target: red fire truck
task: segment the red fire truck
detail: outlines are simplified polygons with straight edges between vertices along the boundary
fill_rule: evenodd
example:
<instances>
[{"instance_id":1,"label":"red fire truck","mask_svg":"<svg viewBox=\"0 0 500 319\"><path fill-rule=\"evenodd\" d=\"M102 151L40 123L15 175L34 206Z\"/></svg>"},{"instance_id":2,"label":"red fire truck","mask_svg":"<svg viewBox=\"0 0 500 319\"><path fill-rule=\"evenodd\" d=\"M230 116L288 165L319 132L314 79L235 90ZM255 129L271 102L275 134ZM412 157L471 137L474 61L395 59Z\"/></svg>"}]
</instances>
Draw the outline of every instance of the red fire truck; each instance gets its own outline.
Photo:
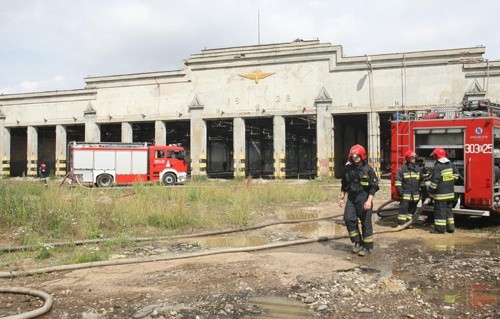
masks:
<instances>
[{"instance_id":1,"label":"red fire truck","mask_svg":"<svg viewBox=\"0 0 500 319\"><path fill-rule=\"evenodd\" d=\"M459 171L460 177L455 186L456 200L454 207L454 213L477 216L490 216L497 220L500 215L500 146L500 105L491 103L487 100L479 100L474 102L465 101L460 108L444 108L434 112L418 114L417 112L400 114L396 114L396 118L391 124L391 170L392 200L399 200L394 184L396 173L404 161L404 153L410 149L415 150L420 159L420 164L424 172L431 173L435 161L430 155L437 146L445 149L449 158Z\"/></svg>"},{"instance_id":2,"label":"red fire truck","mask_svg":"<svg viewBox=\"0 0 500 319\"><path fill-rule=\"evenodd\" d=\"M80 183L88 183L102 187L108 187L114 184L127 184L138 182L160 181L165 185L172 185L178 182L184 182L187 177L187 164L185 160L185 150L181 145L155 146L149 146L145 143L88 143L70 142L69 147L68 166L71 179Z\"/></svg>"}]
</instances>

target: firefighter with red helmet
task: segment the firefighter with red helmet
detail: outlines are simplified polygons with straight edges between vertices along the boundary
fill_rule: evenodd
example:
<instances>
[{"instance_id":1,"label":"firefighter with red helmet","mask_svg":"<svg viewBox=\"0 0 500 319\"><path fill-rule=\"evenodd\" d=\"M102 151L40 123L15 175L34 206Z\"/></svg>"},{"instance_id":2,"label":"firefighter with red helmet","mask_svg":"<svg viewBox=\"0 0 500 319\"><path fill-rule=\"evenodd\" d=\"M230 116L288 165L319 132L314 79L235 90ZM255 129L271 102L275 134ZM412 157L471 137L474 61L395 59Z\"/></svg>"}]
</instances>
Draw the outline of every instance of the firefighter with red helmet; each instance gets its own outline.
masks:
<instances>
[{"instance_id":1,"label":"firefighter with red helmet","mask_svg":"<svg viewBox=\"0 0 500 319\"><path fill-rule=\"evenodd\" d=\"M446 151L442 148L437 148L430 154L436 161L433 168L433 171L429 187L429 192L434 200L434 218L435 228L430 232L442 234L446 232L453 233L455 229L453 212L452 210L455 197L454 189L454 185L459 176L458 171L452 164L447 157Z\"/></svg>"},{"instance_id":2,"label":"firefighter with red helmet","mask_svg":"<svg viewBox=\"0 0 500 319\"><path fill-rule=\"evenodd\" d=\"M411 220L416 210L417 204L421 198L427 195L427 191L425 186L425 182L421 168L416 164L417 156L414 150L408 150L405 154L405 162L399 169L396 175L395 182L395 186L398 194L401 199L400 202L397 224L402 225Z\"/></svg>"},{"instance_id":3,"label":"firefighter with red helmet","mask_svg":"<svg viewBox=\"0 0 500 319\"><path fill-rule=\"evenodd\" d=\"M344 218L351 242L355 244L353 245L352 252L361 256L369 254L374 245L373 240L372 210L373 206L372 202L375 194L379 189L377 177L372 167L367 164L366 159L366 152L363 146L356 144L350 150L348 163L345 167L342 177L341 190L341 194L339 198L339 206L343 207L345 195L347 194L347 199L345 203ZM361 220L361 233L358 224L358 220Z\"/></svg>"},{"instance_id":4,"label":"firefighter with red helmet","mask_svg":"<svg viewBox=\"0 0 500 319\"><path fill-rule=\"evenodd\" d=\"M43 181L45 183L45 187L49 186L48 185L48 180L49 174L45 164L43 163L42 163L39 168L39 176Z\"/></svg>"}]
</instances>

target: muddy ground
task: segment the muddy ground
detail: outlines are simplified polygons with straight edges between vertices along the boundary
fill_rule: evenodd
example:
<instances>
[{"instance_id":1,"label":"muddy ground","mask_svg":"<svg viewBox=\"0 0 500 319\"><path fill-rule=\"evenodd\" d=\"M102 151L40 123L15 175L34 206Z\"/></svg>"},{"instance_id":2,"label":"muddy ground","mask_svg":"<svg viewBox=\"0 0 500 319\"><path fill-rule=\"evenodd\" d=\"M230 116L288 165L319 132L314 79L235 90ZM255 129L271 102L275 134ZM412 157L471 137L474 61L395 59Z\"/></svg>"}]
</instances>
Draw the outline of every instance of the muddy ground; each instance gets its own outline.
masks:
<instances>
[{"instance_id":1,"label":"muddy ground","mask_svg":"<svg viewBox=\"0 0 500 319\"><path fill-rule=\"evenodd\" d=\"M325 241L266 250L221 254L191 258L82 269L0 280L0 287L29 287L49 292L54 300L52 310L39 318L328 318L499 318L498 299L500 294L499 269L499 235L498 226L483 221L458 219L455 234L438 235L429 233L430 225L420 221L414 228L396 232L379 233L375 237L375 248L369 256L361 257L350 253L351 245L348 239ZM116 259L145 256L190 254L230 247L242 247L345 234L345 227L340 216L342 211L336 204L330 203L304 208L304 216L317 217L335 215L339 217L328 220L296 224L282 224L246 232L196 239L144 243L132 249L117 253ZM0 294L0 318L34 309L42 304L39 298L10 294ZM375 232L392 231L394 220L380 220L374 217ZM37 266L31 261L18 263L17 271ZM288 216L262 216L262 221L283 220Z\"/></svg>"}]
</instances>

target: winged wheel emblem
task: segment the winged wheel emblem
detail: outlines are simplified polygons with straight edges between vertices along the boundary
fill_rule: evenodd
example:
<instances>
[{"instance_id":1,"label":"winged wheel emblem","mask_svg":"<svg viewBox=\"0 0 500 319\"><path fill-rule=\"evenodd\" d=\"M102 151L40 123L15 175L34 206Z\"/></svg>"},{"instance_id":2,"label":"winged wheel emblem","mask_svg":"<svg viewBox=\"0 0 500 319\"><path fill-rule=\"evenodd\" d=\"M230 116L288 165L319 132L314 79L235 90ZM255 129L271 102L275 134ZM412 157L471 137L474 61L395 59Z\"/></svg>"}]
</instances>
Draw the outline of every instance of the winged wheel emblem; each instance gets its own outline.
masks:
<instances>
[{"instance_id":1,"label":"winged wheel emblem","mask_svg":"<svg viewBox=\"0 0 500 319\"><path fill-rule=\"evenodd\" d=\"M264 73L259 69L255 69L253 73L245 74L239 74L240 77L246 78L252 80L254 80L257 85L259 82L259 80L266 78L274 74L275 73Z\"/></svg>"}]
</instances>

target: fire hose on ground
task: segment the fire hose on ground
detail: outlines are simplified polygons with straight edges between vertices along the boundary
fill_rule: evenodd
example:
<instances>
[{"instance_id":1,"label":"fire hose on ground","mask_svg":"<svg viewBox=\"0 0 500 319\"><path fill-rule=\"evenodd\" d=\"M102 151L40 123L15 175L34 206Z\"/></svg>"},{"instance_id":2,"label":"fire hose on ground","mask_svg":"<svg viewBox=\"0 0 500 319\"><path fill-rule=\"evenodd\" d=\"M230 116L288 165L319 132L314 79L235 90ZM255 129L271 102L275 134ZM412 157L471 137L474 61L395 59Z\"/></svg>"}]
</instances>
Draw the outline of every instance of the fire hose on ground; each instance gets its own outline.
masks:
<instances>
[{"instance_id":1,"label":"fire hose on ground","mask_svg":"<svg viewBox=\"0 0 500 319\"><path fill-rule=\"evenodd\" d=\"M41 298L45 302L41 307L31 311L15 315L4 317L1 319L26 319L35 318L44 314L48 312L52 308L53 299L51 295L45 292L38 290L28 288L16 287L0 287L0 293L20 294L25 295L29 295Z\"/></svg>"},{"instance_id":2,"label":"fire hose on ground","mask_svg":"<svg viewBox=\"0 0 500 319\"><path fill-rule=\"evenodd\" d=\"M109 266L173 260L193 258L221 254L259 251L290 246L335 240L349 238L348 234L337 236L324 236L316 238L295 240L287 242L240 248L232 248L186 254L176 256L168 255L162 255L95 262L47 267L43 268L23 271L4 272L0 272L0 278L12 278L16 277L70 270ZM9 317L5 317L5 319L25 319L34 318L49 311L52 305L52 297L48 294L44 292L25 288L0 288L0 293L15 293L32 295L40 297L45 301L42 307L32 311ZM171 237L164 239L210 236L244 231L267 227L272 225L292 223L310 222L328 219L332 219L342 215L335 215L319 218L275 222L249 227L243 228L186 235ZM402 231L418 219L425 206L431 201L427 198L411 219L396 229L374 232L374 234L386 233ZM13 251L21 249L25 249L31 246L18 246L20 247L2 248L5 251ZM136 238L137 241L153 240L154 239L158 240L161 238ZM95 239L88 241L80 241L79 244L92 243L96 243ZM76 244L74 243L54 243L60 246L64 244Z\"/></svg>"},{"instance_id":3,"label":"fire hose on ground","mask_svg":"<svg viewBox=\"0 0 500 319\"><path fill-rule=\"evenodd\" d=\"M8 278L60 271L104 266L129 264L189 258L212 255L242 252L247 252L278 248L296 245L350 238L348 235L339 235L337 236L324 236L316 238L303 239L286 242L239 248L234 248L224 249L173 256L161 256L163 255L136 258L132 258L76 264L56 266L24 271L0 272L0 278ZM311 219L307 219L283 221L274 222L248 227L209 232L168 237L156 237L140 238L130 239L134 241L170 240L172 239L189 238L218 235L252 230L280 224L285 224L309 222L332 219L343 215L332 215L329 216ZM420 213L421 213L430 200L428 198L417 211L411 220L395 229L374 232L374 234L388 233L400 231L406 228L419 218ZM53 243L52 246L75 245L81 245L89 243L96 243L102 241L112 241L112 237L107 239L102 239L72 242ZM4 251L13 251L37 247L40 246L20 246L16 247L0 248Z\"/></svg>"}]
</instances>

